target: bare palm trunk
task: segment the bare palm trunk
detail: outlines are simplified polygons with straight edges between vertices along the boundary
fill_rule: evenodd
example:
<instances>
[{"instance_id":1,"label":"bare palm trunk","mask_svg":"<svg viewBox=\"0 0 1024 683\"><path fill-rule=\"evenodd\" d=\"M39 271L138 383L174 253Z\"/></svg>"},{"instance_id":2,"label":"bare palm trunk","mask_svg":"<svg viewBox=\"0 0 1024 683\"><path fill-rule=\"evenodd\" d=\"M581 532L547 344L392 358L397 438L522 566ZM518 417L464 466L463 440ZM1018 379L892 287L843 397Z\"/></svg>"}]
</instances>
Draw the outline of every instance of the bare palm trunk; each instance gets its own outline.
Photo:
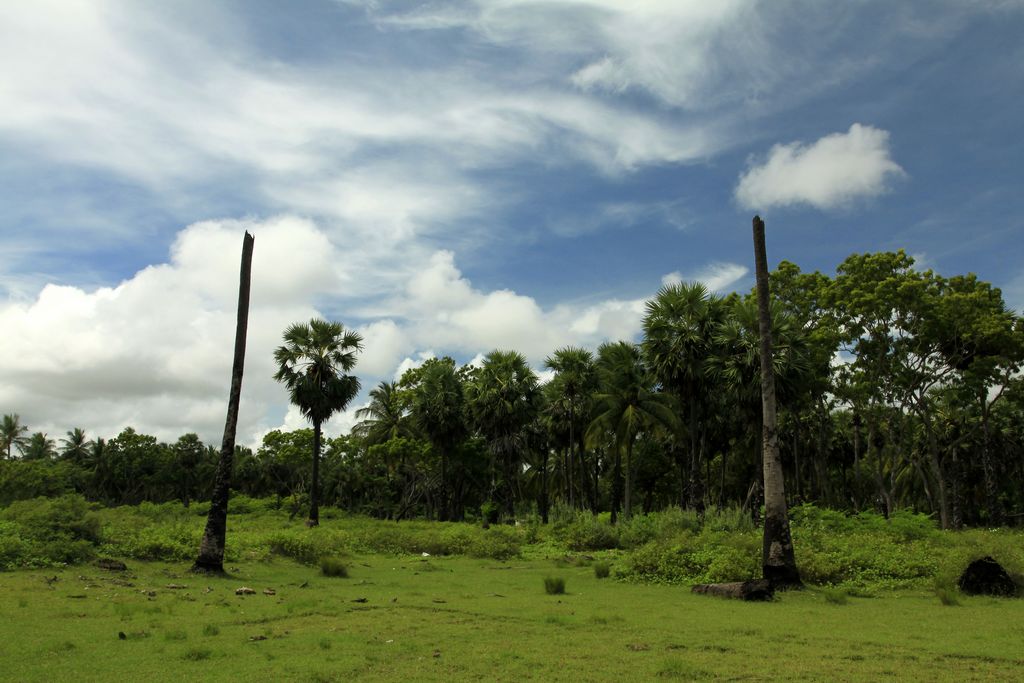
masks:
<instances>
[{"instance_id":1,"label":"bare palm trunk","mask_svg":"<svg viewBox=\"0 0 1024 683\"><path fill-rule=\"evenodd\" d=\"M633 483L633 466L632 459L633 443L631 438L626 445L626 471L625 484L624 507L624 519L628 521L631 517L631 506Z\"/></svg>"},{"instance_id":2,"label":"bare palm trunk","mask_svg":"<svg viewBox=\"0 0 1024 683\"><path fill-rule=\"evenodd\" d=\"M306 522L306 527L314 527L319 525L319 467L321 448L321 443L322 425L320 420L314 420L314 429L313 454L310 500L310 509L309 516Z\"/></svg>"},{"instance_id":3,"label":"bare palm trunk","mask_svg":"<svg viewBox=\"0 0 1024 683\"><path fill-rule=\"evenodd\" d=\"M247 231L243 239L236 330L229 401L220 455L209 513L198 556L191 570L202 572L223 573L223 561L226 536L226 522L234 452L246 344L251 275L251 267L254 239Z\"/></svg>"},{"instance_id":4,"label":"bare palm trunk","mask_svg":"<svg viewBox=\"0 0 1024 683\"><path fill-rule=\"evenodd\" d=\"M777 587L798 587L802 585L796 563L789 526L782 465L778 446L776 397L773 367L773 348L769 299L769 287L765 240L764 224L758 215L753 218L753 232L759 317L762 401L762 444L765 498L765 514L762 558L764 577Z\"/></svg>"}]
</instances>

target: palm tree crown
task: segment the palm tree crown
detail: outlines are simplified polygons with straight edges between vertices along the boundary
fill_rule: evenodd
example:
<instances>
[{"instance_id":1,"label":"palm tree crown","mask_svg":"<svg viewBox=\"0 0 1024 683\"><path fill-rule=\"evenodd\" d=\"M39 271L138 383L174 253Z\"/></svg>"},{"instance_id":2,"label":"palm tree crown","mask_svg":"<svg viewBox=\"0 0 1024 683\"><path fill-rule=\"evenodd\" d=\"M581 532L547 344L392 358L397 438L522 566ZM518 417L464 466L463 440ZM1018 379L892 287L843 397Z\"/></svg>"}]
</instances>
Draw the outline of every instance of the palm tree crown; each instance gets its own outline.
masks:
<instances>
[{"instance_id":1,"label":"palm tree crown","mask_svg":"<svg viewBox=\"0 0 1024 683\"><path fill-rule=\"evenodd\" d=\"M298 323L291 325L284 333L284 344L275 350L274 357L278 367L275 379L285 384L289 391L291 400L312 423L321 424L337 412L343 410L358 393L360 386L358 378L344 374L355 366L357 352L362 349L362 337L356 332L344 329L343 324L313 318L308 324Z\"/></svg>"}]
</instances>

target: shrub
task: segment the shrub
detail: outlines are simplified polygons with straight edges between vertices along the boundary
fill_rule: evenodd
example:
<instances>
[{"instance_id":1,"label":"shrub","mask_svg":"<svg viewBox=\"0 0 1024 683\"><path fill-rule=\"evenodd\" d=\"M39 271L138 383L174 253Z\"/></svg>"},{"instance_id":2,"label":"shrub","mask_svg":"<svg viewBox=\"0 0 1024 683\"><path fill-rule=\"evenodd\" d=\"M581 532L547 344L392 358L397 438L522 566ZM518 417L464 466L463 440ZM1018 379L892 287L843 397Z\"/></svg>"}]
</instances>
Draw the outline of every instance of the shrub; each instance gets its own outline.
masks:
<instances>
[{"instance_id":1,"label":"shrub","mask_svg":"<svg viewBox=\"0 0 1024 683\"><path fill-rule=\"evenodd\" d=\"M610 574L610 563L603 561L599 561L593 565L595 577L599 579L607 578Z\"/></svg>"},{"instance_id":2,"label":"shrub","mask_svg":"<svg viewBox=\"0 0 1024 683\"><path fill-rule=\"evenodd\" d=\"M839 605L844 605L848 603L847 595L844 591L832 588L825 588L822 592L826 602L830 604Z\"/></svg>"},{"instance_id":3,"label":"shrub","mask_svg":"<svg viewBox=\"0 0 1024 683\"><path fill-rule=\"evenodd\" d=\"M602 523L586 512L577 514L575 521L563 527L559 532L560 537L568 548L575 551L612 549L619 547L619 533L617 529L607 524Z\"/></svg>"},{"instance_id":4,"label":"shrub","mask_svg":"<svg viewBox=\"0 0 1024 683\"><path fill-rule=\"evenodd\" d=\"M559 595L565 593L565 580L561 577L546 577L544 580L544 584L545 592L550 595Z\"/></svg>"},{"instance_id":5,"label":"shrub","mask_svg":"<svg viewBox=\"0 0 1024 683\"><path fill-rule=\"evenodd\" d=\"M348 570L346 566L340 558L332 557L325 557L320 560L321 573L326 577L348 578Z\"/></svg>"}]
</instances>

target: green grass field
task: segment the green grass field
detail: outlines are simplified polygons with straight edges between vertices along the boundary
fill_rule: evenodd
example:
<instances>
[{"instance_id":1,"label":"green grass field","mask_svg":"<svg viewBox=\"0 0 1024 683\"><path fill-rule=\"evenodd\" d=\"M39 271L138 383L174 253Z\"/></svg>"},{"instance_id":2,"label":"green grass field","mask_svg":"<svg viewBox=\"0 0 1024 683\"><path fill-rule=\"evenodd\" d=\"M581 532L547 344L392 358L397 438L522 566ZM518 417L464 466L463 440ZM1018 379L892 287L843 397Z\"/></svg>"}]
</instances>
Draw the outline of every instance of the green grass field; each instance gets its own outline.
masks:
<instances>
[{"instance_id":1,"label":"green grass field","mask_svg":"<svg viewBox=\"0 0 1024 683\"><path fill-rule=\"evenodd\" d=\"M0 678L11 681L274 680L304 681L445 680L636 681L662 679L689 680L1019 680L1024 670L1024 601L959 597L959 606L945 606L930 592L918 589L860 598L815 590L783 594L773 603L745 603L693 595L686 586L646 585L596 578L592 566L536 557L503 561L457 557L365 555L346 557L349 578L327 578L317 568L283 559L229 564L229 578L190 575L186 564L130 561L127 575L85 564L61 569L0 572ZM548 596L543 588L545 577L565 578L566 594ZM255 595L235 595L242 585L256 590Z\"/></svg>"}]
</instances>

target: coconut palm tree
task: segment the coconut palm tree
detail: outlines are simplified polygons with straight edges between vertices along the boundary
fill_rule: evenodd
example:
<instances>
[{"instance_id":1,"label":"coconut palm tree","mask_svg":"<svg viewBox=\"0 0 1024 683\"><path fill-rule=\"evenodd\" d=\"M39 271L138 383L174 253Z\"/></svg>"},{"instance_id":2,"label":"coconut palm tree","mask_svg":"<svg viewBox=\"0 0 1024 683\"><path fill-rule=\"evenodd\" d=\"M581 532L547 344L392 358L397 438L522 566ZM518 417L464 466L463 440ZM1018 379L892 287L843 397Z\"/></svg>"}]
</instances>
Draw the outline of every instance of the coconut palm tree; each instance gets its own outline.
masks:
<instances>
[{"instance_id":1,"label":"coconut palm tree","mask_svg":"<svg viewBox=\"0 0 1024 683\"><path fill-rule=\"evenodd\" d=\"M358 333L344 328L342 324L314 318L308 324L297 323L288 327L283 336L284 344L275 350L274 355L278 370L274 377L288 388L291 402L297 406L304 417L312 423L314 430L312 472L308 526L317 526L319 522L319 467L322 426L333 414L344 409L360 390L359 378L346 374L356 365L356 353L362 349L362 338Z\"/></svg>"},{"instance_id":2,"label":"coconut palm tree","mask_svg":"<svg viewBox=\"0 0 1024 683\"><path fill-rule=\"evenodd\" d=\"M599 348L597 364L600 386L595 398L597 404L596 415L587 430L587 440L594 443L608 433L614 434L615 458L613 487L616 492L613 496L612 515L613 521L617 520L618 495L617 490L621 469L621 454L626 456L626 475L623 514L628 519L631 514L632 485L634 470L632 459L634 443L640 432L662 428L671 432L678 430L679 424L673 400L668 394L655 391L655 379L643 364L640 350L635 344L625 342L605 343Z\"/></svg>"},{"instance_id":3,"label":"coconut palm tree","mask_svg":"<svg viewBox=\"0 0 1024 683\"><path fill-rule=\"evenodd\" d=\"M574 491L576 480L574 476L575 466L579 465L580 481L585 490L586 475L579 444L577 422L597 388L597 372L592 352L582 348L569 346L557 350L545 360L546 366L556 373L548 393L552 401L559 404L567 414L569 433L568 465L566 473L568 500L570 507L575 507ZM574 447L577 452L574 461L573 452Z\"/></svg>"},{"instance_id":4,"label":"coconut palm tree","mask_svg":"<svg viewBox=\"0 0 1024 683\"><path fill-rule=\"evenodd\" d=\"M503 512L510 521L514 516L514 504L517 480L525 446L525 427L538 415L539 391L538 378L528 365L524 356L518 352L495 350L488 354L467 389L471 416L478 430L487 440L492 459L492 496L499 487L498 468L500 463Z\"/></svg>"},{"instance_id":5,"label":"coconut palm tree","mask_svg":"<svg viewBox=\"0 0 1024 683\"><path fill-rule=\"evenodd\" d=\"M57 454L54 441L48 437L45 433L40 432L36 432L29 437L20 448L24 460L51 460L55 458Z\"/></svg>"},{"instance_id":6,"label":"coconut palm tree","mask_svg":"<svg viewBox=\"0 0 1024 683\"><path fill-rule=\"evenodd\" d=\"M369 394L370 403L356 411L355 417L362 420L353 427L352 433L361 438L367 447L388 441L395 438L412 436L412 429L409 422L407 400L398 389L396 383L382 381Z\"/></svg>"},{"instance_id":7,"label":"coconut palm tree","mask_svg":"<svg viewBox=\"0 0 1024 683\"><path fill-rule=\"evenodd\" d=\"M0 446L6 453L7 460L12 458L12 448L18 448L20 452L26 441L24 436L28 431L27 426L21 424L19 414L5 414L0 425Z\"/></svg>"},{"instance_id":8,"label":"coconut palm tree","mask_svg":"<svg viewBox=\"0 0 1024 683\"><path fill-rule=\"evenodd\" d=\"M81 466L89 466L90 449L92 442L88 439L84 430L77 427L72 430L66 432L66 438L62 438L60 442L62 446L60 450L60 456L65 459L71 460L74 464Z\"/></svg>"}]
</instances>

